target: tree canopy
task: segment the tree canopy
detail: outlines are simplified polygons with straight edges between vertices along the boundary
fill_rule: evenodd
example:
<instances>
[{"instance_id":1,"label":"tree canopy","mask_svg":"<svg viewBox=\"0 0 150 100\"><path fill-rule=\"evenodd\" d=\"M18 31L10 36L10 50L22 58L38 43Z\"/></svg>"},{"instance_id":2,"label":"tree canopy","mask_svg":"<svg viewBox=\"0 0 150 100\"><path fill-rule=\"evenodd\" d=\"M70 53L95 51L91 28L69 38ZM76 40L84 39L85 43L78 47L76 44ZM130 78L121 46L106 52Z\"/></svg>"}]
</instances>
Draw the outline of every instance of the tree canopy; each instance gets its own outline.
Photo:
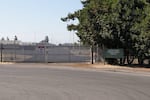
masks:
<instances>
[{"instance_id":1,"label":"tree canopy","mask_svg":"<svg viewBox=\"0 0 150 100\"><path fill-rule=\"evenodd\" d=\"M126 49L128 48L132 49L133 48L138 49L142 47L140 46L145 46L150 47L150 4L149 0L85 0L80 2L83 4L83 8L78 10L73 13L69 13L67 17L60 19L65 22L72 20L78 20L79 24L71 24L67 26L68 30L71 31L75 31L77 35L84 44L95 45L103 46L107 48L122 48Z\"/></svg>"}]
</instances>

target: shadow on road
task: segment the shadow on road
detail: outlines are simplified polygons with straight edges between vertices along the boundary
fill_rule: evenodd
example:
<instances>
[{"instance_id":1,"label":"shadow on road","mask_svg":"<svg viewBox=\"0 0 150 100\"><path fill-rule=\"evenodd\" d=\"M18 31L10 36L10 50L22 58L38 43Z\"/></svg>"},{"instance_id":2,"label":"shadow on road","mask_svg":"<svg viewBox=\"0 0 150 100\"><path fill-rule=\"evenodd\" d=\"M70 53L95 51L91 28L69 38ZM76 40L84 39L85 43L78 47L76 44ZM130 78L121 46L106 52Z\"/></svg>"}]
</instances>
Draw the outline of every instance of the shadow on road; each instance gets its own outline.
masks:
<instances>
[{"instance_id":1,"label":"shadow on road","mask_svg":"<svg viewBox=\"0 0 150 100\"><path fill-rule=\"evenodd\" d=\"M150 64L142 64L144 65L137 64L133 64L131 65L123 65L126 67L139 68L150 68Z\"/></svg>"}]
</instances>

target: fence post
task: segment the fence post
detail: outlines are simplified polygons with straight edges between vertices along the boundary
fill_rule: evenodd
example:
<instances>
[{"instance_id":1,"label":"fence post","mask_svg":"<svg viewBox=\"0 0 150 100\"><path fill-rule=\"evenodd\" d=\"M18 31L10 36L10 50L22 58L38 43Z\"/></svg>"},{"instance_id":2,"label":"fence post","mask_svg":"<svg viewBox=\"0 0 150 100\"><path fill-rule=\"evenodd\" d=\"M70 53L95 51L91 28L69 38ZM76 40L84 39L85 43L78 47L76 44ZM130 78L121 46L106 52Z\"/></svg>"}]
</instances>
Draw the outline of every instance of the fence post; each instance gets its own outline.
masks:
<instances>
[{"instance_id":1,"label":"fence post","mask_svg":"<svg viewBox=\"0 0 150 100\"><path fill-rule=\"evenodd\" d=\"M3 49L3 44L1 42L1 63L3 60L2 61L3 57L2 58L3 55L3 51L2 53Z\"/></svg>"},{"instance_id":2,"label":"fence post","mask_svg":"<svg viewBox=\"0 0 150 100\"><path fill-rule=\"evenodd\" d=\"M45 59L45 63L48 63L48 52L46 44L44 47Z\"/></svg>"},{"instance_id":3,"label":"fence post","mask_svg":"<svg viewBox=\"0 0 150 100\"><path fill-rule=\"evenodd\" d=\"M22 46L23 52L23 62L25 62L25 50L23 49L25 49L24 45Z\"/></svg>"}]
</instances>

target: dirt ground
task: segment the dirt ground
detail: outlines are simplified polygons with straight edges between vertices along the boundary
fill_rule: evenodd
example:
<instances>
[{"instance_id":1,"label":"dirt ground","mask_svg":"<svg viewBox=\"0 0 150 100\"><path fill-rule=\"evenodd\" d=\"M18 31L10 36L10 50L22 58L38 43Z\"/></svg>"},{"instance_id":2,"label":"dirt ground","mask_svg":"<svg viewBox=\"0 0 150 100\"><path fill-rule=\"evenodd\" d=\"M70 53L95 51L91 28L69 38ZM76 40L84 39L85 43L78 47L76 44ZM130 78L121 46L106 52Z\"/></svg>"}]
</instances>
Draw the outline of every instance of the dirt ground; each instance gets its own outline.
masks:
<instances>
[{"instance_id":1,"label":"dirt ground","mask_svg":"<svg viewBox=\"0 0 150 100\"><path fill-rule=\"evenodd\" d=\"M135 65L129 66L125 65L127 66L112 65L101 63L92 64L86 63L52 63L48 65L51 65L56 66L54 65L59 66L68 66L69 68L69 66L73 67L82 68L89 68L102 70L111 71L120 71L135 72L146 72L150 73L150 65L143 66Z\"/></svg>"},{"instance_id":2,"label":"dirt ground","mask_svg":"<svg viewBox=\"0 0 150 100\"><path fill-rule=\"evenodd\" d=\"M141 66L137 65L128 66L126 65L127 66L112 65L101 63L89 64L91 63L15 63L19 65L20 64L24 66L21 66L26 68L28 67L27 64L34 64L38 65L36 67L42 68L44 67L48 68L49 67L53 67L51 66L56 67L62 67L60 66L65 67L69 67L80 68L84 68L95 69L109 71L118 71L133 72L145 72L150 73L150 65ZM4 62L6 63L0 63L1 64L16 64L14 63L8 63Z\"/></svg>"}]
</instances>

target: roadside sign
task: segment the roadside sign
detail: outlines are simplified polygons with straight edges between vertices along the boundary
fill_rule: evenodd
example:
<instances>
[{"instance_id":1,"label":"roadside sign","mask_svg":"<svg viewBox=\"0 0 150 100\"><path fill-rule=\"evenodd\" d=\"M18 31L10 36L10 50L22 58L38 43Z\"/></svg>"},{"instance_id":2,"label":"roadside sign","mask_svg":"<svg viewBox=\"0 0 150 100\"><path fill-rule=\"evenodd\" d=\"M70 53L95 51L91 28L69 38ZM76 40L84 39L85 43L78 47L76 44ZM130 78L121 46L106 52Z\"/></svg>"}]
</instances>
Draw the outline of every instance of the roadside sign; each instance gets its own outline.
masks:
<instances>
[{"instance_id":1,"label":"roadside sign","mask_svg":"<svg viewBox=\"0 0 150 100\"><path fill-rule=\"evenodd\" d=\"M105 49L103 52L103 57L106 58L118 58L116 59L123 58L124 57L124 53L123 49Z\"/></svg>"},{"instance_id":2,"label":"roadside sign","mask_svg":"<svg viewBox=\"0 0 150 100\"><path fill-rule=\"evenodd\" d=\"M45 46L38 46L38 48L45 48Z\"/></svg>"}]
</instances>

